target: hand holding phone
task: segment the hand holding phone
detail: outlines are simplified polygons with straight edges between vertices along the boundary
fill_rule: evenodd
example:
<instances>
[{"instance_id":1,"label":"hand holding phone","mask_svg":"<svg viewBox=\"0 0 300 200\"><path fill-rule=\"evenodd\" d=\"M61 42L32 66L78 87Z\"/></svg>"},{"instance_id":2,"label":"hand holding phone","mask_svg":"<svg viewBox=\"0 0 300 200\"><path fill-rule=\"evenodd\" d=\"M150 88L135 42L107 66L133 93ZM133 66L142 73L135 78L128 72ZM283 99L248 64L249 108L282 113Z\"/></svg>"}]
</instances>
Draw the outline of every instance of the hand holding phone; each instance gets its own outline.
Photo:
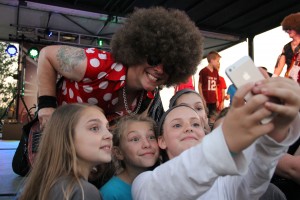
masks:
<instances>
[{"instance_id":1,"label":"hand holding phone","mask_svg":"<svg viewBox=\"0 0 300 200\"><path fill-rule=\"evenodd\" d=\"M255 65L252 60L249 56L245 56L240 59L236 62L230 66L226 68L225 73L235 86L237 88L238 88L247 83L252 82L256 82L265 79L265 78L258 68ZM276 113L272 113L269 117L263 119L261 122L263 124L269 123L273 118L275 114ZM245 97L246 101L250 99L253 95L250 91Z\"/></svg>"}]
</instances>

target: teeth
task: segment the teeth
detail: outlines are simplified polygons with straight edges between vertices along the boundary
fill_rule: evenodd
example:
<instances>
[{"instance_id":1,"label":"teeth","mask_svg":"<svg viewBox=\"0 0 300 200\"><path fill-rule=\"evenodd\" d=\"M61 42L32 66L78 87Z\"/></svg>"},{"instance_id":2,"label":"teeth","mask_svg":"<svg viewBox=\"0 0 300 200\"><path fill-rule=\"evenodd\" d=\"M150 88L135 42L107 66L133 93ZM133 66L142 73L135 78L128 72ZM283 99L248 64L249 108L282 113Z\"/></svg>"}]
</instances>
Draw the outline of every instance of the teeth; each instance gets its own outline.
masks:
<instances>
[{"instance_id":1,"label":"teeth","mask_svg":"<svg viewBox=\"0 0 300 200\"><path fill-rule=\"evenodd\" d=\"M157 81L157 78L156 78L150 74L148 74L148 77L153 81Z\"/></svg>"}]
</instances>

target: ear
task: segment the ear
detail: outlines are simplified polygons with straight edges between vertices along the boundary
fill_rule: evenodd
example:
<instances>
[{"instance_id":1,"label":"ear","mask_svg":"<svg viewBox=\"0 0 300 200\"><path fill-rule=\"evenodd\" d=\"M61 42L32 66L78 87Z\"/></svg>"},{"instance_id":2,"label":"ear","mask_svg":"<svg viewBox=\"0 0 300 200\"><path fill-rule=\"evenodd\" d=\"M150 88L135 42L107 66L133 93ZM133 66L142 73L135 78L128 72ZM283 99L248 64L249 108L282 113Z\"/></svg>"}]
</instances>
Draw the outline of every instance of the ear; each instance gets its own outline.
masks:
<instances>
[{"instance_id":1,"label":"ear","mask_svg":"<svg viewBox=\"0 0 300 200\"><path fill-rule=\"evenodd\" d=\"M159 136L158 139L158 146L162 149L166 149L167 147L165 140L163 136Z\"/></svg>"},{"instance_id":2,"label":"ear","mask_svg":"<svg viewBox=\"0 0 300 200\"><path fill-rule=\"evenodd\" d=\"M119 147L115 146L113 146L113 154L117 159L118 160L123 160L124 158L124 156L122 152Z\"/></svg>"}]
</instances>

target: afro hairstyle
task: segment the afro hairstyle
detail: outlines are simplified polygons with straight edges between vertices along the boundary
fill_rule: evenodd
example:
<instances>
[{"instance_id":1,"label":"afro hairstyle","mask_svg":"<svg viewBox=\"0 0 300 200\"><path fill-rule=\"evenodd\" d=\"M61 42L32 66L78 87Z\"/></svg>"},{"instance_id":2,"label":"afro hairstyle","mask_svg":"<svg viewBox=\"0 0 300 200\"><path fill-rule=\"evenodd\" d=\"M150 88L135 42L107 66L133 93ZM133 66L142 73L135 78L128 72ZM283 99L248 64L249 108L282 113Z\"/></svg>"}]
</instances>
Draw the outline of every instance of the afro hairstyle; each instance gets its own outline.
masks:
<instances>
[{"instance_id":1,"label":"afro hairstyle","mask_svg":"<svg viewBox=\"0 0 300 200\"><path fill-rule=\"evenodd\" d=\"M203 46L203 39L199 29L195 25L193 21L182 11L174 9L167 9L159 7L146 8L136 9L129 17L124 24L114 35L111 42L111 51L115 61L123 64L128 67L141 64L146 63L148 57L150 56L158 59L163 66L164 70L169 76L169 77L165 84L168 87L185 81L196 72L198 66L202 58Z\"/></svg>"},{"instance_id":2,"label":"afro hairstyle","mask_svg":"<svg viewBox=\"0 0 300 200\"><path fill-rule=\"evenodd\" d=\"M300 12L296 13L294 13L289 15L285 17L281 23L282 29L285 30L294 30L298 33L296 34L300 34Z\"/></svg>"}]
</instances>

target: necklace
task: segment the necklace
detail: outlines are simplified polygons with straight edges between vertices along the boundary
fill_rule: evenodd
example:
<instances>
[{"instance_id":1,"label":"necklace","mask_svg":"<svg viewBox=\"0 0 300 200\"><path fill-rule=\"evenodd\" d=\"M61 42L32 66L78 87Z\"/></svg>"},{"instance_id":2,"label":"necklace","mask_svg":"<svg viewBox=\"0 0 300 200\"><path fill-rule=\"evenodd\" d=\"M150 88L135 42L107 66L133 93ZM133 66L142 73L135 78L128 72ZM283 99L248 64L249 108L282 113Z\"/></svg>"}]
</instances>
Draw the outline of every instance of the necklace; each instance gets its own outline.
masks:
<instances>
[{"instance_id":1,"label":"necklace","mask_svg":"<svg viewBox=\"0 0 300 200\"><path fill-rule=\"evenodd\" d=\"M143 99L144 91L143 91L139 100L138 105L135 111L133 112L130 110L129 109L126 96L126 90L124 85L123 90L123 97L125 109L128 114L133 115L137 114L140 109L141 105Z\"/></svg>"}]
</instances>

